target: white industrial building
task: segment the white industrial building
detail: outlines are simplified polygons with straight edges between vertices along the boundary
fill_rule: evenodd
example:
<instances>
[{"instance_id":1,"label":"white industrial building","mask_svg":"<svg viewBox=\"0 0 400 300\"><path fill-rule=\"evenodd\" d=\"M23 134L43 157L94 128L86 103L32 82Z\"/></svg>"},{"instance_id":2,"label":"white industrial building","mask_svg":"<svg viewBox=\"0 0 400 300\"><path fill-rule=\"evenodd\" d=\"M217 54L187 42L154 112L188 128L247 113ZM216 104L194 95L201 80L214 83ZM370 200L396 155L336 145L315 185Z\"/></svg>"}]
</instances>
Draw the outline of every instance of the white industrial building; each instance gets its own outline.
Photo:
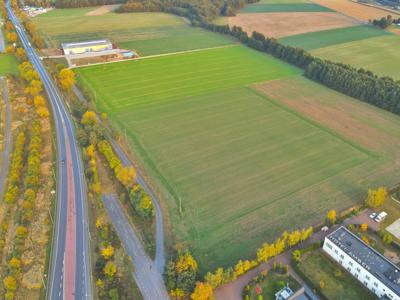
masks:
<instances>
[{"instance_id":1,"label":"white industrial building","mask_svg":"<svg viewBox=\"0 0 400 300\"><path fill-rule=\"evenodd\" d=\"M103 51L112 50L113 46L110 40L106 39L101 39L103 40L97 40L81 42L67 43L62 43L62 48L64 52L65 55L69 55L80 54L91 52L99 52Z\"/></svg>"},{"instance_id":2,"label":"white industrial building","mask_svg":"<svg viewBox=\"0 0 400 300\"><path fill-rule=\"evenodd\" d=\"M324 241L323 250L364 285L368 289L378 296L379 299L389 299L400 300L400 269L379 253L368 245L345 227L340 227L326 237Z\"/></svg>"}]
</instances>

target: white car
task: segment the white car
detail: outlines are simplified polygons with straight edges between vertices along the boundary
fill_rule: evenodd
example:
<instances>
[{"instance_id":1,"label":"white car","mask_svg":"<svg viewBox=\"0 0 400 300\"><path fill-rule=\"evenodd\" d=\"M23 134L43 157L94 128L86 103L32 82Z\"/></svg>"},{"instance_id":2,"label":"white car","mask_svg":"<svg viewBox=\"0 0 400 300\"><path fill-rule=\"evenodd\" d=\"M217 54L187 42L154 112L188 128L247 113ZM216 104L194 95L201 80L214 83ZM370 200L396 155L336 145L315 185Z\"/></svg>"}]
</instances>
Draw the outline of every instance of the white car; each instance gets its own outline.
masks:
<instances>
[{"instance_id":1,"label":"white car","mask_svg":"<svg viewBox=\"0 0 400 300\"><path fill-rule=\"evenodd\" d=\"M375 219L377 215L378 214L374 212L369 215L369 216L371 219Z\"/></svg>"},{"instance_id":2,"label":"white car","mask_svg":"<svg viewBox=\"0 0 400 300\"><path fill-rule=\"evenodd\" d=\"M374 220L378 223L382 222L387 216L388 215L387 213L383 211L384 212L379 213Z\"/></svg>"}]
</instances>

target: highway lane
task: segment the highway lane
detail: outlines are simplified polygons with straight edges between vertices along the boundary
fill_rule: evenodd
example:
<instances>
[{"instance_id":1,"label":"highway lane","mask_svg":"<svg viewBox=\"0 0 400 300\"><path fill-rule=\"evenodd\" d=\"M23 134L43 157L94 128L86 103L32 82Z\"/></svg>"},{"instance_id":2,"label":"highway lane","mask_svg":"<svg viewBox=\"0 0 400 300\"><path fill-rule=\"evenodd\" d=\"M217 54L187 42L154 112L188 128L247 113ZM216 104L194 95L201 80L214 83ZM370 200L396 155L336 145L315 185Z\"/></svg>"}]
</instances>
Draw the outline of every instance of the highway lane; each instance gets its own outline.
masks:
<instances>
[{"instance_id":1,"label":"highway lane","mask_svg":"<svg viewBox=\"0 0 400 300\"><path fill-rule=\"evenodd\" d=\"M7 10L25 49L29 59L41 78L52 108L57 137L58 171L57 187L58 191L57 204L57 215L55 219L53 245L51 263L50 281L48 285L48 299L92 299L91 277L89 247L89 235L87 219L86 186L84 179L82 163L77 143L75 139L73 123L68 113L59 91L31 45L21 25L11 9L9 2L7 2Z\"/></svg>"},{"instance_id":2,"label":"highway lane","mask_svg":"<svg viewBox=\"0 0 400 300\"><path fill-rule=\"evenodd\" d=\"M3 198L4 189L5 185L5 179L8 171L9 163L9 157L11 145L11 116L12 118L11 112L10 103L7 85L5 77L0 77L1 83L2 84L3 98L5 106L5 120L4 141L3 154L2 163L0 171L0 202Z\"/></svg>"},{"instance_id":3,"label":"highway lane","mask_svg":"<svg viewBox=\"0 0 400 300\"><path fill-rule=\"evenodd\" d=\"M117 198L113 195L103 195L102 198L104 207L105 207L109 215L121 241L127 253L131 258L135 269L133 275L142 295L145 300L167 300L169 297L165 287L162 275L158 270L154 263L146 253L141 243L129 222Z\"/></svg>"},{"instance_id":4,"label":"highway lane","mask_svg":"<svg viewBox=\"0 0 400 300\"><path fill-rule=\"evenodd\" d=\"M158 200L155 195L149 187L144 180L142 175L137 171L137 181L143 188L147 194L151 197L153 204L155 208L156 230L156 247L155 264L159 272L163 274L165 266L165 259L164 238L164 234L163 213ZM130 160L124 151L118 143L109 135L109 139L112 145L114 150L124 166L134 166ZM74 85L72 90L80 101L87 102L84 96L77 86Z\"/></svg>"}]
</instances>

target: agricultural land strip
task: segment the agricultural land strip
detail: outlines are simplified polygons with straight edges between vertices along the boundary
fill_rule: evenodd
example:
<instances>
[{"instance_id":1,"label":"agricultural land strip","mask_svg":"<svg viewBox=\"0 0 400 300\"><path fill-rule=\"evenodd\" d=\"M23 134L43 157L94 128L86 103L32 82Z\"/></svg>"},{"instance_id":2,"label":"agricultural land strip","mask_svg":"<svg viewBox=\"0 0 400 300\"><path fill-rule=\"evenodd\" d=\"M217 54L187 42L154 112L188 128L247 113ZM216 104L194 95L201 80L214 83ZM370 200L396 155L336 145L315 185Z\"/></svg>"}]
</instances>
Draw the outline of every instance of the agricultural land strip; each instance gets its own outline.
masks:
<instances>
[{"instance_id":1,"label":"agricultural land strip","mask_svg":"<svg viewBox=\"0 0 400 300\"><path fill-rule=\"evenodd\" d=\"M327 7L311 3L275 3L269 4L271 3L258 3L254 4L248 5L241 9L240 13L259 13L282 12L333 12L333 10Z\"/></svg>"},{"instance_id":2,"label":"agricultural land strip","mask_svg":"<svg viewBox=\"0 0 400 300\"><path fill-rule=\"evenodd\" d=\"M325 13L317 12L312 13L304 12L293 12L289 13L250 13L238 14L237 16L228 18L228 22L231 27L235 25L241 27L250 34L254 31L260 32L266 36L271 37L279 38L291 35L300 34L310 32L340 28L358 25L361 25L358 21L338 13L323 12Z\"/></svg>"},{"instance_id":3,"label":"agricultural land strip","mask_svg":"<svg viewBox=\"0 0 400 300\"><path fill-rule=\"evenodd\" d=\"M363 21L368 22L369 20L378 19L385 17L390 14L396 17L400 17L400 14L395 14L382 9L377 8L364 5L352 1L346 0L313 0L314 3L324 6L336 11L352 17Z\"/></svg>"},{"instance_id":4,"label":"agricultural land strip","mask_svg":"<svg viewBox=\"0 0 400 300\"><path fill-rule=\"evenodd\" d=\"M0 76L9 75L7 74L16 75L18 74L18 63L14 55L6 54L0 54Z\"/></svg>"},{"instance_id":5,"label":"agricultural land strip","mask_svg":"<svg viewBox=\"0 0 400 300\"><path fill-rule=\"evenodd\" d=\"M286 45L302 48L306 50L311 50L330 46L354 41L362 40L375 37L387 35L391 35L391 33L382 29L367 25L362 25L360 26L356 26L312 32L296 35L288 36L281 39L280 38L280 42Z\"/></svg>"},{"instance_id":6,"label":"agricultural land strip","mask_svg":"<svg viewBox=\"0 0 400 300\"><path fill-rule=\"evenodd\" d=\"M400 79L400 51L397 50L400 48L400 37L396 35L387 35L363 40L340 44L313 50L311 53L316 56L338 62L349 64L355 67L362 68L369 70L380 76L389 76L398 80Z\"/></svg>"},{"instance_id":7,"label":"agricultural land strip","mask_svg":"<svg viewBox=\"0 0 400 300\"><path fill-rule=\"evenodd\" d=\"M160 13L134 13L118 14L110 12L103 15L87 16L88 9L56 9L48 13L41 15L33 19L40 33L44 38L49 48L58 48L62 42L73 42L103 38L108 38L118 46L123 48L135 50L141 55L149 55L220 46L234 43L232 39L202 29L189 26L183 18L168 14Z\"/></svg>"}]
</instances>

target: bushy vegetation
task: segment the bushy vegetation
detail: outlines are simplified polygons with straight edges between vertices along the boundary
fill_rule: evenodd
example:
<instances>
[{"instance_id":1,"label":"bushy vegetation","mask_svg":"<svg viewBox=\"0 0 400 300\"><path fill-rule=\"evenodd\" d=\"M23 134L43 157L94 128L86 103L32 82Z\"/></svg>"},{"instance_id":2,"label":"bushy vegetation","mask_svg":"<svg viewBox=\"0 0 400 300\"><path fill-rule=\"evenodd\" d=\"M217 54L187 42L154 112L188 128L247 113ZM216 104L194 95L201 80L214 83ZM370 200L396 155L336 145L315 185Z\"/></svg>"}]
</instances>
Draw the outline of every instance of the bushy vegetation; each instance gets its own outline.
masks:
<instances>
[{"instance_id":1,"label":"bushy vegetation","mask_svg":"<svg viewBox=\"0 0 400 300\"><path fill-rule=\"evenodd\" d=\"M390 15L386 16L388 17L383 17L380 19L374 19L372 22L373 25L379 27L383 29L385 29L392 25L393 24L399 24L400 22L400 18L396 19L392 19L394 18Z\"/></svg>"},{"instance_id":2,"label":"bushy vegetation","mask_svg":"<svg viewBox=\"0 0 400 300\"><path fill-rule=\"evenodd\" d=\"M218 268L214 273L208 272L205 277L205 283L214 289L222 285L230 282L252 269L289 249L306 240L313 234L313 227L308 227L310 228L288 232L286 231L272 243L264 243L257 251L257 258L253 260L244 260L246 261L239 260L234 267L231 267L224 270L223 268ZM282 265L279 270L283 270ZM276 269L276 263L274 268Z\"/></svg>"},{"instance_id":3,"label":"bushy vegetation","mask_svg":"<svg viewBox=\"0 0 400 300\"><path fill-rule=\"evenodd\" d=\"M209 21L220 15L225 16L231 16L235 14L237 10L238 10L248 3L253 3L259 0L183 0L128 0L126 4L123 5L116 11L121 13L128 12L151 11L159 11L171 13L181 16L185 16L190 20L205 21Z\"/></svg>"},{"instance_id":4,"label":"bushy vegetation","mask_svg":"<svg viewBox=\"0 0 400 300\"><path fill-rule=\"evenodd\" d=\"M301 287L300 285L294 278L287 274L288 267L287 265L277 264L275 261L270 271L265 271L251 280L245 287L242 294L244 300L265 300L274 299L276 293L283 288L288 284L291 289L295 292Z\"/></svg>"},{"instance_id":5,"label":"bushy vegetation","mask_svg":"<svg viewBox=\"0 0 400 300\"><path fill-rule=\"evenodd\" d=\"M198 265L196 261L192 255L188 250L184 250L180 249L170 260L167 264L164 275L167 289L172 299L180 299L191 294L193 292L198 274Z\"/></svg>"}]
</instances>

